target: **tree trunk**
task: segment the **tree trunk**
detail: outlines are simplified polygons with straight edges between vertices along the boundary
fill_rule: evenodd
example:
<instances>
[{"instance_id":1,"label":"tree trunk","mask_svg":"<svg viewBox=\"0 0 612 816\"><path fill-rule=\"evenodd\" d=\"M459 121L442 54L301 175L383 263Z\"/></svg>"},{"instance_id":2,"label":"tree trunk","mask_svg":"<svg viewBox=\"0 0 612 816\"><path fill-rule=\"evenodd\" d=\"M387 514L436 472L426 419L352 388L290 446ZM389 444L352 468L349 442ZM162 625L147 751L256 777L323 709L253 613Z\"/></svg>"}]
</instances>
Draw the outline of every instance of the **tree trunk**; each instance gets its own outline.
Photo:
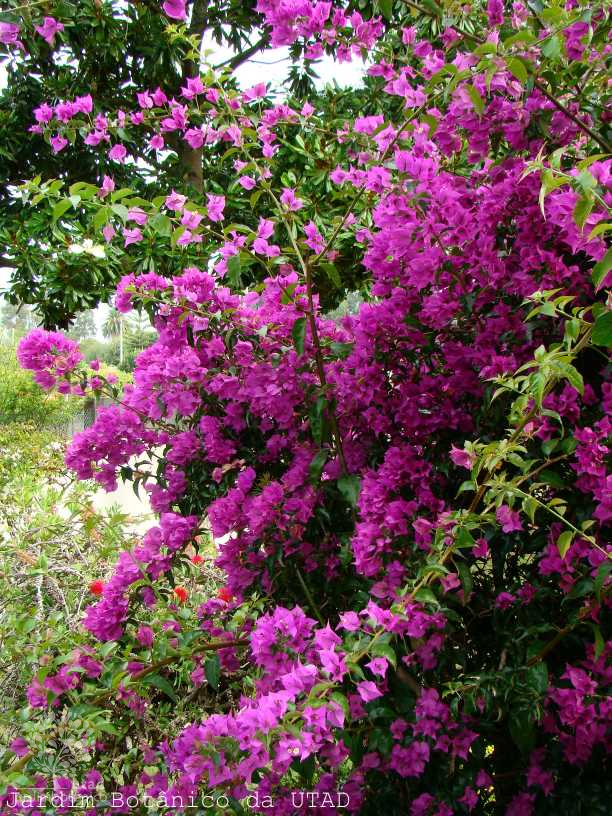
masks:
<instances>
[{"instance_id":1,"label":"tree trunk","mask_svg":"<svg viewBox=\"0 0 612 816\"><path fill-rule=\"evenodd\" d=\"M179 155L185 170L183 177L185 182L195 187L200 194L203 190L203 148L191 149L188 144L181 140L179 151ZM189 29L190 36L196 35L200 48L207 25L207 9L208 3L203 0L195 0L192 12L192 17ZM199 74L200 66L191 60L187 60L183 63L182 78L183 83L189 78L195 77Z\"/></svg>"}]
</instances>

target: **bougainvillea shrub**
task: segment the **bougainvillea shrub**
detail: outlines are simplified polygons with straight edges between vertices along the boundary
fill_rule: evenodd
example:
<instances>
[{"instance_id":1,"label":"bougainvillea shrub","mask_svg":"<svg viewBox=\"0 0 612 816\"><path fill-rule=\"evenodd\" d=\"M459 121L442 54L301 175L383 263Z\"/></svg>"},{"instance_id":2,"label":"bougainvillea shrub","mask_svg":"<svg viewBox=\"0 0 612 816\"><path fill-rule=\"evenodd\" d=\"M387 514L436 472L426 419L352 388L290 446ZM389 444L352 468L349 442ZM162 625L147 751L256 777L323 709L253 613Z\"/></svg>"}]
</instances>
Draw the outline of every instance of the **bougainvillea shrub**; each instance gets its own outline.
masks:
<instances>
[{"instance_id":1,"label":"bougainvillea shrub","mask_svg":"<svg viewBox=\"0 0 612 816\"><path fill-rule=\"evenodd\" d=\"M465 9L413 4L413 25L390 26L397 3L379 3L381 16L364 17L351 6L306 1L257 3L273 47L288 44L307 61L329 53L338 61L362 60L385 111L332 125L315 105L272 98L263 83L241 91L210 69L187 81L178 98L142 88L131 110L97 111L94 97L49 104L35 112L35 129L58 153L80 138L115 162L129 161L133 129L161 148L165 132L179 132L187 142L226 144L227 189L205 189L200 199L178 189L150 200L116 188L111 174L64 191L59 183L35 178L22 192L82 241L124 258L125 272L114 300L119 311L146 310L159 336L137 359L133 383L120 390L84 362L77 344L59 333L36 329L19 345L19 359L42 387L115 399L71 444L66 461L78 476L114 490L120 478L147 492L160 520L133 549L122 552L111 578L92 584L92 602L84 612L82 645L65 654L47 654L29 688L22 733L6 762L5 813L29 812L25 785L66 798L89 795L88 816L99 813L189 812L411 814L605 814L610 797L610 587L612 476L609 471L611 314L609 309L610 141L608 111L609 10L598 4L541 5L494 2ZM367 281L357 313L333 318L319 306L317 275L337 276L349 244ZM40 772L41 731L60 716L80 735L83 753L54 778ZM224 581L215 595L197 578L210 528ZM228 197L244 197L244 220L229 223L224 211ZM295 167L276 166L279 144L295 146ZM189 3L166 2L163 11L179 20L189 13ZM149 258L147 269L130 270L131 248ZM266 217L251 218L254 201L267 205ZM256 283L245 288L243 273L256 268Z\"/></svg>"}]
</instances>

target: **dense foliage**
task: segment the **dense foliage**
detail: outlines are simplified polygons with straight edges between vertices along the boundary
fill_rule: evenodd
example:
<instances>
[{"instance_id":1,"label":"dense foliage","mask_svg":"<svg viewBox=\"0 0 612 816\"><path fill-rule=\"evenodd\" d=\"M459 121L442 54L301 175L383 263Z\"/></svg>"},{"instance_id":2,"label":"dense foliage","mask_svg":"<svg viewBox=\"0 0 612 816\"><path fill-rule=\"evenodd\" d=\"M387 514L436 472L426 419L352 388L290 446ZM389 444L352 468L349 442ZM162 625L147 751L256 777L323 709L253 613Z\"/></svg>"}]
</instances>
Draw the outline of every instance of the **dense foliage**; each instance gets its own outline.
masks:
<instances>
[{"instance_id":1,"label":"dense foliage","mask_svg":"<svg viewBox=\"0 0 612 816\"><path fill-rule=\"evenodd\" d=\"M28 812L26 786L87 798L86 813L204 812L412 814L605 814L612 790L607 762L611 713L609 608L612 475L609 471L611 313L609 308L610 152L608 118L609 11L599 3L505 4L499 0L471 6L379 2L380 15L364 16L340 3L261 0L256 4L272 46L289 44L308 61L329 51L338 61L367 58L368 94L383 100L380 112L337 120L333 105L272 99L261 82L243 91L210 68L187 78L178 96L142 87L133 109L99 110L92 96L38 106L36 130L57 154L87 145L123 167L136 143L162 144L168 132L192 145L212 144L228 178L198 194L185 187L152 194L117 185L111 175L70 185L37 177L23 188L25 197L102 268L118 264L124 271L115 300L118 311L146 310L159 336L137 358L133 384L120 389L84 360L75 340L38 328L20 343L18 358L43 388L116 399L70 446L66 461L78 476L113 490L120 478L147 492L160 519L93 589L100 598L85 610L83 639L72 651L50 650L31 681L3 801L6 814ZM83 752L53 779L36 765L49 721L59 717L78 735ZM341 288L350 263L368 283L356 313L333 318L321 308L317 284L324 276ZM210 523L226 582L214 596L199 574ZM190 3L168 0L161 6L173 20L189 19ZM393 25L399 5L414 12L413 25Z\"/></svg>"},{"instance_id":2,"label":"dense foliage","mask_svg":"<svg viewBox=\"0 0 612 816\"><path fill-rule=\"evenodd\" d=\"M102 262L90 253L79 252L49 213L31 208L14 191L27 179L39 174L46 179L60 178L66 187L78 182L96 183L107 172L118 184L150 197L183 186L200 201L206 201L204 190L224 190L230 177L221 159L225 146L184 141L177 131L165 130L162 149L144 133L131 132L130 154L138 161L119 163L102 151L90 151L98 135L84 145L72 126L65 130L72 149L53 151L35 134L24 140L24 132L34 124L33 112L46 102L56 103L77 98L87 107L90 96L95 96L97 111L111 111L133 105L137 91L162 87L169 97L178 97L187 79L197 76L200 52L219 46L236 49L236 55L214 61L223 68L225 81L233 86L232 75L267 46L268 32L260 30L261 17L253 12L253 0L196 1L190 4L189 26L181 27L179 18L166 15L157 0L126 3L121 0L42 0L7 0L3 4L3 28L0 37L0 55L6 47L6 85L0 94L0 239L3 245L1 264L12 269L9 292L12 301L36 305L47 327L68 326L77 313L109 298L125 269L147 268L147 258L122 257L116 252ZM287 77L292 92L299 96L312 91L316 65L295 62ZM342 94L326 95L332 115L373 105L357 91L349 90ZM344 285L350 287L359 266L348 266ZM332 286L321 287L331 303L337 300ZM245 202L236 199L236 217L240 220ZM360 0L360 8L371 9L370 0ZM286 147L288 165L294 157ZM228 196L228 213L234 200ZM105 135L100 144L109 146ZM20 37L27 43L22 49Z\"/></svg>"}]
</instances>

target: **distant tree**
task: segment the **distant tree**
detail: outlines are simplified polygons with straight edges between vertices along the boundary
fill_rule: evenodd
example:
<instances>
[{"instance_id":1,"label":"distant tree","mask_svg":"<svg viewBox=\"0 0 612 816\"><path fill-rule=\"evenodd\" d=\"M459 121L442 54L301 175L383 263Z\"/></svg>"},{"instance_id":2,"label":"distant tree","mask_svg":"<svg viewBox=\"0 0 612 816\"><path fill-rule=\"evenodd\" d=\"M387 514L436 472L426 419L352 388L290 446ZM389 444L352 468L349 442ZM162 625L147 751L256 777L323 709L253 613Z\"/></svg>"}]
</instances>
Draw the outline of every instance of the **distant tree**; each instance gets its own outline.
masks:
<instances>
[{"instance_id":1,"label":"distant tree","mask_svg":"<svg viewBox=\"0 0 612 816\"><path fill-rule=\"evenodd\" d=\"M77 339L83 339L93 337L95 337L97 331L93 311L89 310L79 313L76 317L72 325L69 333L72 338Z\"/></svg>"},{"instance_id":2,"label":"distant tree","mask_svg":"<svg viewBox=\"0 0 612 816\"><path fill-rule=\"evenodd\" d=\"M105 338L109 339L118 337L121 333L124 321L124 317L118 310L112 309L102 325L102 333Z\"/></svg>"},{"instance_id":3,"label":"distant tree","mask_svg":"<svg viewBox=\"0 0 612 816\"><path fill-rule=\"evenodd\" d=\"M40 319L35 310L25 304L15 305L2 298L0 310L0 326L4 329L8 330L18 335L25 333L39 324Z\"/></svg>"}]
</instances>

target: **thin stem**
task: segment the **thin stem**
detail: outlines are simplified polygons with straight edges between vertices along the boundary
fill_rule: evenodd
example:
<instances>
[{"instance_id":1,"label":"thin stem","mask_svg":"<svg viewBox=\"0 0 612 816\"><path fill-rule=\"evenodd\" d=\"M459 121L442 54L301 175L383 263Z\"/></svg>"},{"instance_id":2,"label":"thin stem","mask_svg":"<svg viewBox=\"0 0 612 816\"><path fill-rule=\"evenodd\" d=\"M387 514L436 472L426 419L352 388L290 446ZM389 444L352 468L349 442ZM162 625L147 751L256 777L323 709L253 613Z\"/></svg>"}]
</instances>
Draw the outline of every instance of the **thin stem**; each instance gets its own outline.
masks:
<instances>
[{"instance_id":1,"label":"thin stem","mask_svg":"<svg viewBox=\"0 0 612 816\"><path fill-rule=\"evenodd\" d=\"M308 600L310 606L322 627L325 626L325 622L308 586L299 568L296 566L296 573L300 584Z\"/></svg>"},{"instance_id":2,"label":"thin stem","mask_svg":"<svg viewBox=\"0 0 612 816\"><path fill-rule=\"evenodd\" d=\"M548 467L565 459L568 457L568 454L563 454L548 460L547 460L541 465L518 480L515 484L519 485L532 478Z\"/></svg>"},{"instance_id":3,"label":"thin stem","mask_svg":"<svg viewBox=\"0 0 612 816\"><path fill-rule=\"evenodd\" d=\"M249 644L249 638L241 638L232 640L216 641L203 644L192 651L188 653L181 653L170 656L156 662L133 674L129 679L130 683L137 681L149 675L162 668L180 660L185 659L197 654L208 651L216 651L223 648L230 648L234 647L241 648ZM116 689L111 689L100 694L94 698L92 702L96 704L103 701L116 692Z\"/></svg>"},{"instance_id":4,"label":"thin stem","mask_svg":"<svg viewBox=\"0 0 612 816\"><path fill-rule=\"evenodd\" d=\"M562 113L595 141L608 153L612 152L612 145L602 136L601 136L583 122L554 96L549 93L538 78L534 77L534 86Z\"/></svg>"},{"instance_id":5,"label":"thin stem","mask_svg":"<svg viewBox=\"0 0 612 816\"><path fill-rule=\"evenodd\" d=\"M527 666L530 667L542 661L550 651L552 651L561 640L581 623L591 613L591 608L587 606L580 611L577 621L568 624L558 631L554 637L545 644L539 652L527 661Z\"/></svg>"}]
</instances>

